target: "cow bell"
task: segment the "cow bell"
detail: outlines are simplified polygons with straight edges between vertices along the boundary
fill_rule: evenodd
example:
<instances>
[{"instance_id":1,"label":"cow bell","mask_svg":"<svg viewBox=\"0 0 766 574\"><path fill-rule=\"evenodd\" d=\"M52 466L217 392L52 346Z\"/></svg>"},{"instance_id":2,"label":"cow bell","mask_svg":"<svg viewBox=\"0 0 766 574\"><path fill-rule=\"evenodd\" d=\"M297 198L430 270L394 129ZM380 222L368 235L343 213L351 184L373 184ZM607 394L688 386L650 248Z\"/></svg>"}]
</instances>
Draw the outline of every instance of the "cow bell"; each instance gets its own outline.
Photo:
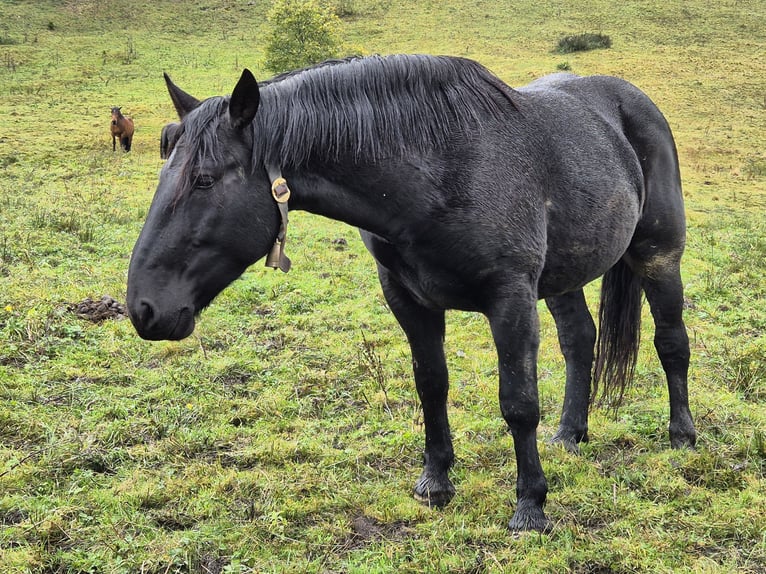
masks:
<instances>
[{"instance_id":1,"label":"cow bell","mask_svg":"<svg viewBox=\"0 0 766 574\"><path fill-rule=\"evenodd\" d=\"M275 269L279 269L285 273L289 271L291 266L291 262L284 252L284 241L277 240L272 247L268 254L264 266Z\"/></svg>"}]
</instances>

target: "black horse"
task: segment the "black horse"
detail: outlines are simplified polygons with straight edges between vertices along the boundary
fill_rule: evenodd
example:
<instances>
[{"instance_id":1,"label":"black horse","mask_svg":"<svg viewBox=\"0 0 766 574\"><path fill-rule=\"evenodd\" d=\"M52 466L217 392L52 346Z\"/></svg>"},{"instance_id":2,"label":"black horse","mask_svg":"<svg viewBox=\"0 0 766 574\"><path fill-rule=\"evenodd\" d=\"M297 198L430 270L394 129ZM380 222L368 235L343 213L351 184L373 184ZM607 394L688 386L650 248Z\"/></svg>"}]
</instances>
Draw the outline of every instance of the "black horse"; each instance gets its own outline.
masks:
<instances>
[{"instance_id":1,"label":"black horse","mask_svg":"<svg viewBox=\"0 0 766 574\"><path fill-rule=\"evenodd\" d=\"M536 364L539 339L536 300L544 298L555 319L567 369L564 407L555 441L573 449L588 438L588 408L597 380L608 397L619 398L633 373L637 351L642 291L647 296L655 324L655 346L667 377L670 401L670 438L672 447L693 446L696 434L687 400L688 339L682 319L683 296L679 267L685 241L685 221L677 156L670 129L656 106L638 88L616 78L556 74L514 91L474 61L452 57L388 56L333 62L284 76L261 86L246 69L229 97L214 97L200 102L167 80L169 92L182 121L175 152L161 171L159 185L129 265L127 301L132 322L141 337L153 340L186 338L194 329L195 316L250 265L271 251L266 263L286 270L287 205L343 221L361 229L363 241L376 260L382 289L411 346L415 381L425 421L425 467L413 490L416 497L436 506L448 503L455 491L447 473L454 459L447 414L448 375L443 349L446 309L477 310L488 317L499 359L499 406L513 437L517 463L517 508L509 525L512 530L548 530L551 525L543 510L548 488L538 456L536 431L539 420ZM584 298L582 286L603 275L599 338Z\"/></svg>"},{"instance_id":2,"label":"black horse","mask_svg":"<svg viewBox=\"0 0 766 574\"><path fill-rule=\"evenodd\" d=\"M169 159L179 135L180 127L180 123L176 122L170 122L161 128L160 147L160 159Z\"/></svg>"}]
</instances>

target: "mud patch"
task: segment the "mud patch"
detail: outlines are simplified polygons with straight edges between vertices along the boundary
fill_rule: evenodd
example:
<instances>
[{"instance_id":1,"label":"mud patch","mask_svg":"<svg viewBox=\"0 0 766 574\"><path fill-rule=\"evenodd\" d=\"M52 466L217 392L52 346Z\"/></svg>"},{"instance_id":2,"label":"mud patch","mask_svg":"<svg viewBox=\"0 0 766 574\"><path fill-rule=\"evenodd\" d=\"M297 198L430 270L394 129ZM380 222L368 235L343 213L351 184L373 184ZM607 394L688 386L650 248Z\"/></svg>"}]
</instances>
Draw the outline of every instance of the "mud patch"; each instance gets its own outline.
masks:
<instances>
[{"instance_id":1,"label":"mud patch","mask_svg":"<svg viewBox=\"0 0 766 574\"><path fill-rule=\"evenodd\" d=\"M363 514L353 517L351 525L351 532L342 545L343 551L349 551L363 547L371 543L382 541L402 540L412 536L414 531L410 523L403 521L396 521L389 523L383 523L372 517Z\"/></svg>"},{"instance_id":2,"label":"mud patch","mask_svg":"<svg viewBox=\"0 0 766 574\"><path fill-rule=\"evenodd\" d=\"M171 510L162 509L152 513L152 518L157 525L161 528L168 531L180 531L193 529L196 526L197 522L194 518L184 513L175 512Z\"/></svg>"},{"instance_id":3,"label":"mud patch","mask_svg":"<svg viewBox=\"0 0 766 574\"><path fill-rule=\"evenodd\" d=\"M78 303L71 303L67 305L67 310L73 313L79 318L96 323L100 323L108 319L118 320L122 320L128 317L127 310L125 306L108 295L104 295L99 300L94 300L89 297Z\"/></svg>"},{"instance_id":4,"label":"mud patch","mask_svg":"<svg viewBox=\"0 0 766 574\"><path fill-rule=\"evenodd\" d=\"M28 514L23 510L12 508L0 513L0 525L7 526L15 525L19 524L23 522L28 518Z\"/></svg>"}]
</instances>

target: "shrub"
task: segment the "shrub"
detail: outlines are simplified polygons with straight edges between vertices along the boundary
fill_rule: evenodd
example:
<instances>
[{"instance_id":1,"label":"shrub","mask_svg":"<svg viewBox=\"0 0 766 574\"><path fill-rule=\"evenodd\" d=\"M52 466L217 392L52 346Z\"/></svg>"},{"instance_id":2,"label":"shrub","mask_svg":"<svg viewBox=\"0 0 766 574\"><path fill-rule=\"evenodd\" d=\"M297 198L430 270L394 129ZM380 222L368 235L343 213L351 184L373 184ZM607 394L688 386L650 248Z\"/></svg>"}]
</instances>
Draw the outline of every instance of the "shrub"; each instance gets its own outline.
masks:
<instances>
[{"instance_id":1,"label":"shrub","mask_svg":"<svg viewBox=\"0 0 766 574\"><path fill-rule=\"evenodd\" d=\"M265 48L266 56L266 67L276 73L311 65L338 56L340 49L340 20L328 6L319 4L316 0L276 0L269 13L268 19L272 26L271 37Z\"/></svg>"},{"instance_id":2,"label":"shrub","mask_svg":"<svg viewBox=\"0 0 766 574\"><path fill-rule=\"evenodd\" d=\"M556 51L561 54L582 51L586 51L596 49L605 49L611 47L611 41L610 37L602 34L582 33L584 34L573 35L567 36L559 40Z\"/></svg>"},{"instance_id":3,"label":"shrub","mask_svg":"<svg viewBox=\"0 0 766 574\"><path fill-rule=\"evenodd\" d=\"M335 13L338 17L343 18L354 16L356 12L355 0L337 0L335 8Z\"/></svg>"}]
</instances>

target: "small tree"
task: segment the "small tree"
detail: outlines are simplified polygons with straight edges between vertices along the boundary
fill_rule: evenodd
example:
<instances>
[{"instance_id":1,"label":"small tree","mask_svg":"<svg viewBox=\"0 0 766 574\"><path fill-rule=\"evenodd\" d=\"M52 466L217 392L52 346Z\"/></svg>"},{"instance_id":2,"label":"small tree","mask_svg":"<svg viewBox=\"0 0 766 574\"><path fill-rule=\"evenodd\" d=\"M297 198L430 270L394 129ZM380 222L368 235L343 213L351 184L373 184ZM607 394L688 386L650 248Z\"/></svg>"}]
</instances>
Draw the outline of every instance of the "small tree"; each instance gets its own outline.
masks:
<instances>
[{"instance_id":1,"label":"small tree","mask_svg":"<svg viewBox=\"0 0 766 574\"><path fill-rule=\"evenodd\" d=\"M265 48L267 68L276 73L311 65L338 56L340 49L340 31L341 23L339 19L328 6L320 4L317 0L275 0L269 13L268 18L272 28L270 39Z\"/></svg>"}]
</instances>

